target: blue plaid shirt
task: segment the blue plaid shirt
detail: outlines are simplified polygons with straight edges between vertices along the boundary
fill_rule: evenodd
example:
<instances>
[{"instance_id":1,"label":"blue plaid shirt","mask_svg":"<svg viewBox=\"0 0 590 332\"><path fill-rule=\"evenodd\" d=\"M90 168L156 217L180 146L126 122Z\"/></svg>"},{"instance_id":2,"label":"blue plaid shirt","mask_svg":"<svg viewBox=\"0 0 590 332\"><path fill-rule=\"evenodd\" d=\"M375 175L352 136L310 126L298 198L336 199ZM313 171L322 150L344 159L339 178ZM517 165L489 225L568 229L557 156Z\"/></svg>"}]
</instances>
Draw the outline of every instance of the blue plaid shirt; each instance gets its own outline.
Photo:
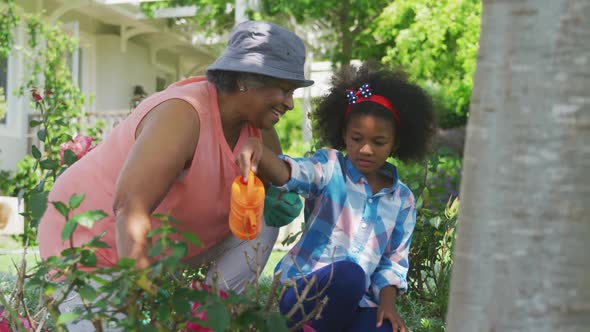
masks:
<instances>
[{"instance_id":1,"label":"blue plaid shirt","mask_svg":"<svg viewBox=\"0 0 590 332\"><path fill-rule=\"evenodd\" d=\"M291 158L287 156L280 156L291 165L291 179L278 189L286 191L296 191L306 199L305 216L305 229L300 239L276 267L275 271L282 270L281 280L285 282L292 279L301 277L301 272L306 275L329 264L339 261L351 261L361 265L366 275L366 292L358 306L365 307L378 306L380 289L392 285L403 291L407 290L408 253L416 218L415 201L411 190L398 179L396 168L387 162L380 171L393 179L393 185L373 195L366 179L339 150L323 149L318 151L310 158Z\"/></svg>"}]
</instances>

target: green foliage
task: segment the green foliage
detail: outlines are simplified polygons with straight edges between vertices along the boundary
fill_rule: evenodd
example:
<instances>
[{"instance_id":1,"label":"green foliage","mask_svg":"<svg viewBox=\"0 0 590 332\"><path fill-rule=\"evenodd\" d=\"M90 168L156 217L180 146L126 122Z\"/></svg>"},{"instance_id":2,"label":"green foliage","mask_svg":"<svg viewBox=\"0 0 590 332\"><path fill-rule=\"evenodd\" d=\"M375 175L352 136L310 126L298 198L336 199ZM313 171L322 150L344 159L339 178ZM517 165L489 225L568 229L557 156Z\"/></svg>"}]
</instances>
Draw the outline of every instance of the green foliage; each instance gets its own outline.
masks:
<instances>
[{"instance_id":1,"label":"green foliage","mask_svg":"<svg viewBox=\"0 0 590 332\"><path fill-rule=\"evenodd\" d=\"M152 2L147 2L141 3L141 7L144 13L153 18L155 9L174 7L187 6L196 5L199 9L192 19L201 32L204 30L208 35L226 32L232 29L234 25L235 5L235 0L168 0L170 1Z\"/></svg>"},{"instance_id":2,"label":"green foliage","mask_svg":"<svg viewBox=\"0 0 590 332\"><path fill-rule=\"evenodd\" d=\"M401 66L410 74L412 78L429 91L442 105L443 110L450 112L441 114L439 122L447 127L462 121L468 109L476 62L480 26L481 0L396 0L389 5L375 21L372 30L367 33L377 38L379 46L385 55L382 62L393 67Z\"/></svg>"},{"instance_id":3,"label":"green foliage","mask_svg":"<svg viewBox=\"0 0 590 332\"><path fill-rule=\"evenodd\" d=\"M0 120L1 122L4 118L7 112L7 102L5 96L5 92L3 87L0 87Z\"/></svg>"},{"instance_id":4,"label":"green foliage","mask_svg":"<svg viewBox=\"0 0 590 332\"><path fill-rule=\"evenodd\" d=\"M317 52L317 57L329 59L335 64L348 65L351 59L359 56L361 49L371 49L377 41L372 35L364 33L391 1L387 0L374 0L370 1L362 0L332 0L318 1L310 0L300 1L278 0L264 0L262 15L282 25L292 17L298 25L313 25L321 27L315 31L323 30L321 41L323 45L321 52Z\"/></svg>"},{"instance_id":5,"label":"green foliage","mask_svg":"<svg viewBox=\"0 0 590 332\"><path fill-rule=\"evenodd\" d=\"M182 261L188 251L186 243L175 239L178 221L168 215L153 215L161 220L161 226L148 234L152 242L150 257L158 259L147 269L136 269L134 259L122 258L114 267L97 267L96 249L109 247L101 239L105 234L101 233L79 247L73 246L73 229L78 226L90 228L93 224L107 215L101 211L87 211L73 215L73 210L83 202L84 195L73 195L68 202L51 202L67 221L61 237L70 243L70 248L64 250L61 255L47 258L29 273L26 290L35 290L43 299L41 308L46 308L49 314L48 319L57 331L64 331L66 324L83 320L91 321L94 326L113 326L128 330L155 331L181 331L189 321L219 331L287 331L286 319L275 311L269 311L271 306L261 299L261 293L249 291L246 297L231 292L227 295L214 287L210 289L197 280L197 284L192 283L194 276L200 276L199 272L186 266ZM59 312L59 305L76 293L80 295L83 305L80 310L69 312ZM194 235L182 234L184 239L198 245L199 241ZM199 303L198 310L207 312L206 316L197 315L196 307L191 307L193 303ZM267 294L277 294L277 289L272 287Z\"/></svg>"},{"instance_id":6,"label":"green foliage","mask_svg":"<svg viewBox=\"0 0 590 332\"><path fill-rule=\"evenodd\" d=\"M16 9L15 0L0 0L0 58L7 58L11 51L13 43L13 38L12 34L19 21L19 17L16 13ZM0 120L2 117L0 115Z\"/></svg>"},{"instance_id":7,"label":"green foliage","mask_svg":"<svg viewBox=\"0 0 590 332\"><path fill-rule=\"evenodd\" d=\"M319 48L316 53L316 58L329 59L336 64L348 64L352 58L360 54L358 49L365 48L372 48L376 41L372 36L362 34L373 22L390 2L390 0L326 0L322 1L308 0L300 1L278 0L262 0L259 8L250 8L247 14L250 19L272 21L284 27L293 29L305 25L319 27L319 29L315 29L316 33L322 33L320 40L320 45L313 45ZM157 8L196 5L199 9L192 19L201 33L204 29L206 34L217 34L227 32L234 27L235 0L171 0L159 2L142 3L141 6L145 13L152 15Z\"/></svg>"},{"instance_id":8,"label":"green foliage","mask_svg":"<svg viewBox=\"0 0 590 332\"><path fill-rule=\"evenodd\" d=\"M28 155L17 164L17 172L2 174L7 179L0 184L0 191L13 196L23 196L26 210L23 214L25 218L25 231L21 242L32 244L36 243L36 226L47 205L47 193L56 177L73 161L71 151L65 153L65 166L61 163L59 153L61 144L71 139L81 129L74 120L83 116L84 97L79 88L72 80L68 58L77 49L77 41L64 33L59 25L49 24L39 16L26 14L22 18L26 25L28 36L28 45L32 51L23 54L27 57L28 81L19 88L17 94L24 95L30 92L31 102L39 119L30 121L29 127L37 129L36 134L41 146L32 146L32 156ZM7 29L0 32L0 52L11 51L12 39L11 31L19 19L15 14L13 1L5 1L10 6L0 21Z\"/></svg>"},{"instance_id":9,"label":"green foliage","mask_svg":"<svg viewBox=\"0 0 590 332\"><path fill-rule=\"evenodd\" d=\"M449 293L451 270L453 261L452 256L455 240L455 231L458 214L459 202L457 197L462 159L445 149L441 149L433 154L426 164L398 165L400 177L412 190L416 196L417 219L410 250L410 268L408 273L409 293L415 300L419 300L428 308L429 316L443 321L446 314ZM427 329L423 331L432 331Z\"/></svg>"},{"instance_id":10,"label":"green foliage","mask_svg":"<svg viewBox=\"0 0 590 332\"><path fill-rule=\"evenodd\" d=\"M300 99L296 99L294 109L286 113L275 126L277 132L279 137L283 153L295 157L302 156L312 148L309 143L303 142L302 137L303 109Z\"/></svg>"}]
</instances>

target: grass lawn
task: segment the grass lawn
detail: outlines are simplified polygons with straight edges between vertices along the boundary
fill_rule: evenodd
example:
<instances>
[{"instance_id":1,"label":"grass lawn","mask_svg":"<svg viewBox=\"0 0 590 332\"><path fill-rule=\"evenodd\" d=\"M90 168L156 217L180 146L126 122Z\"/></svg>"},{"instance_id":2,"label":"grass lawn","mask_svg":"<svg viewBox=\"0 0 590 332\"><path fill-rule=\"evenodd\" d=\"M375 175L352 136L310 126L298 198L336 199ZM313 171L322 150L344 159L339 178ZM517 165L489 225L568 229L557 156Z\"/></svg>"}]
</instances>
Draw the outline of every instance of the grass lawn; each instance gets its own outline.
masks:
<instances>
[{"instance_id":1,"label":"grass lawn","mask_svg":"<svg viewBox=\"0 0 590 332\"><path fill-rule=\"evenodd\" d=\"M6 273L11 274L15 273L15 269L12 262L13 260L19 264L20 264L21 254L0 254L0 273ZM262 273L262 277L267 278L272 278L274 271L275 267L279 261L286 253L285 251L273 251L270 256L267 264L264 269ZM30 267L34 266L39 259L38 255L34 253L29 253L31 254L27 254L27 266Z\"/></svg>"},{"instance_id":2,"label":"grass lawn","mask_svg":"<svg viewBox=\"0 0 590 332\"><path fill-rule=\"evenodd\" d=\"M21 254L0 254L0 273L15 274L16 270L13 261L20 267L22 256ZM27 265L27 269L29 269L37 264L39 260L38 254L34 253L30 253L26 255Z\"/></svg>"},{"instance_id":3,"label":"grass lawn","mask_svg":"<svg viewBox=\"0 0 590 332\"><path fill-rule=\"evenodd\" d=\"M267 263L262 273L261 277L263 277L263 278L267 277L272 279L274 272L274 270L279 261L280 261L287 252L285 251L278 251L274 250L271 254Z\"/></svg>"}]
</instances>

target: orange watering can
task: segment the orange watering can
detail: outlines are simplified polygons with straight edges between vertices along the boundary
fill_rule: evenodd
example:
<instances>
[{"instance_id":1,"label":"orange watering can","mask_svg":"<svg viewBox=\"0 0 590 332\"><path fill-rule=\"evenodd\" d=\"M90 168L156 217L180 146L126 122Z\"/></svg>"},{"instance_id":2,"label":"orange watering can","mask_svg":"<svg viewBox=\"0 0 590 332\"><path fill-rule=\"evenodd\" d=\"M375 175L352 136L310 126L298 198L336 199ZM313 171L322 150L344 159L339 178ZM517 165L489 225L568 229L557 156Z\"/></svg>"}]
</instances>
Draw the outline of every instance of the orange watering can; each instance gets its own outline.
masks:
<instances>
[{"instance_id":1,"label":"orange watering can","mask_svg":"<svg viewBox=\"0 0 590 332\"><path fill-rule=\"evenodd\" d=\"M236 177L232 185L231 192L229 222L230 229L237 238L244 240L251 240L257 237L260 231L262 224L261 220L263 215L265 193L265 189L262 181L251 172L248 174L248 181L245 183L242 176Z\"/></svg>"}]
</instances>

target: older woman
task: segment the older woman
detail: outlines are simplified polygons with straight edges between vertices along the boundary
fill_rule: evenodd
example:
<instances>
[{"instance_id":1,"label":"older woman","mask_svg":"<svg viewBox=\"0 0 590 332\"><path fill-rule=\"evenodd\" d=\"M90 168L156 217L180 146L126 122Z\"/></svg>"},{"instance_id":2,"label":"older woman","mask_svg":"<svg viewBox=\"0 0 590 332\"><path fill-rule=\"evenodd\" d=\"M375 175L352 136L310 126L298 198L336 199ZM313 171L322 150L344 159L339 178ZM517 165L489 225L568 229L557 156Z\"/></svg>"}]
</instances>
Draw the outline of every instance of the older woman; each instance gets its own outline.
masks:
<instances>
[{"instance_id":1,"label":"older woman","mask_svg":"<svg viewBox=\"0 0 590 332\"><path fill-rule=\"evenodd\" d=\"M49 196L50 201L67 201L72 194L85 194L85 200L77 211L99 209L112 213L106 218L95 223L92 228L78 227L73 235L74 245L81 245L102 232L106 233L103 239L111 247L97 250L98 266L110 266L116 263L119 257L130 257L136 259L136 266L142 268L151 264L147 254L149 242L146 235L160 223L151 215L156 212L170 215L181 221L179 232L192 232L202 240L202 247L189 246L188 257L192 263L216 261L225 285L238 291L242 289L245 282L254 278L242 254L235 251L252 250L251 245L229 236L228 217L231 182L240 172L234 161L236 153L245 139L253 136L261 137L268 147L280 154L279 140L273 127L287 111L293 109L293 91L297 88L312 85L313 81L304 79L303 68L305 57L304 43L294 33L270 23L249 21L237 25L231 33L228 45L224 52L207 70L207 77L194 77L180 81L142 101L131 115L112 131L110 135L92 151L74 164L58 178ZM58 254L70 245L59 237L66 220L51 205L41 221L38 232L41 256L46 258ZM277 228L264 227L257 240L265 251L259 255L264 266L277 235Z\"/></svg>"}]
</instances>

